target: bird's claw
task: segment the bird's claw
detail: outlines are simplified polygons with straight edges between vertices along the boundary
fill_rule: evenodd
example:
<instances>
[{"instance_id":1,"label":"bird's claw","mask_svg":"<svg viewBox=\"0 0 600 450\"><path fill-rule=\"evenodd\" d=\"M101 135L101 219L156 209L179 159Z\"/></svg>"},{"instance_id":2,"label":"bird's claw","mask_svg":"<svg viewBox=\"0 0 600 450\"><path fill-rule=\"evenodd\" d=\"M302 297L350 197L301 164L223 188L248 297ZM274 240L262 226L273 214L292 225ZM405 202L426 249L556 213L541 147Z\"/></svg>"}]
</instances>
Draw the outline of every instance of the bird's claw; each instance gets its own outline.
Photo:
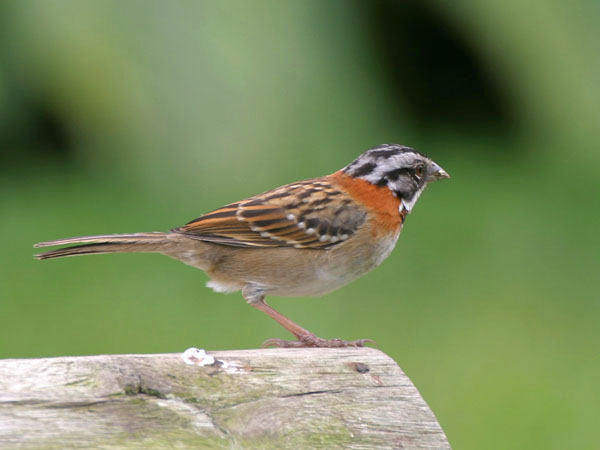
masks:
<instances>
[{"instance_id":1,"label":"bird's claw","mask_svg":"<svg viewBox=\"0 0 600 450\"><path fill-rule=\"evenodd\" d=\"M350 341L346 341L341 339L323 339L318 337L313 334L309 334L301 337L298 340L292 341L275 338L268 339L264 341L261 347L264 348L272 347L285 348L333 348L356 347L363 347L367 344L377 345L376 341L369 339L363 339Z\"/></svg>"}]
</instances>

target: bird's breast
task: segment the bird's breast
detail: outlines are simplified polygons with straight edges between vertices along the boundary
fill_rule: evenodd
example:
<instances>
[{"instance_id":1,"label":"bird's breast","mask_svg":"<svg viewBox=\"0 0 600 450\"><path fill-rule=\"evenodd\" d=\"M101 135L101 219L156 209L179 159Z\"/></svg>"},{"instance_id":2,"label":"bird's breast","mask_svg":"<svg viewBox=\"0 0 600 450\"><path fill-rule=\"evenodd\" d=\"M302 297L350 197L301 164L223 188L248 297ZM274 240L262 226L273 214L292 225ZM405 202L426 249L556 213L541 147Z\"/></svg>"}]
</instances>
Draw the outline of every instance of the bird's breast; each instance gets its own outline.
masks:
<instances>
[{"instance_id":1,"label":"bird's breast","mask_svg":"<svg viewBox=\"0 0 600 450\"><path fill-rule=\"evenodd\" d=\"M401 200L388 188L384 186L377 186L367 181L355 178L338 171L331 175L332 183L345 192L356 202L358 207L365 208L369 213L369 219L372 223L371 230L375 239L384 235L389 235L393 238L399 230L404 220L405 214L400 213L400 208Z\"/></svg>"}]
</instances>

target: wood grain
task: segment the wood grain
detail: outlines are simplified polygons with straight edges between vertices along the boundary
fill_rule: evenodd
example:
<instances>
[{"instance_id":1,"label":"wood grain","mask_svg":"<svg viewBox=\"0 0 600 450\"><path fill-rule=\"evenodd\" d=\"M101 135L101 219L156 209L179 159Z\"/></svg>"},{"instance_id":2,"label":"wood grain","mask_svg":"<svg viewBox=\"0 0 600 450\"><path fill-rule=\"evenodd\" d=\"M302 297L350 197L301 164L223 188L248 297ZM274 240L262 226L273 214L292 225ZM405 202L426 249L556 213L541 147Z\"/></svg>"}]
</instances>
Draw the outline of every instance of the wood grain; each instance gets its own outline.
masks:
<instances>
[{"instance_id":1,"label":"wood grain","mask_svg":"<svg viewBox=\"0 0 600 450\"><path fill-rule=\"evenodd\" d=\"M411 448L449 449L449 444L435 417L411 382L391 358L377 349L274 349L207 352L217 360L214 365L201 367L186 365L178 354L140 355L118 355L0 360L0 448L120 448L256 448L265 449L340 448L363 449Z\"/></svg>"}]
</instances>

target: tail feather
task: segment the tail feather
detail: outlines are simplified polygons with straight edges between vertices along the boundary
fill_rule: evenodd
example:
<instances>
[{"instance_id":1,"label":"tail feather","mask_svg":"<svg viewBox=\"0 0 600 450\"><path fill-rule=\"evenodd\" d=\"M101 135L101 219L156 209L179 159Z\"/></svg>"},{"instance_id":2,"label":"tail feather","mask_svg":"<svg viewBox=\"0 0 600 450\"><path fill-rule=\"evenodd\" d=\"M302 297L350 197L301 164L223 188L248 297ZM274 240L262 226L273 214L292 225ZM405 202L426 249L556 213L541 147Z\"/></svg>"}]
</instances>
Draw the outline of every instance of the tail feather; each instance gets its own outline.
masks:
<instances>
[{"instance_id":1,"label":"tail feather","mask_svg":"<svg viewBox=\"0 0 600 450\"><path fill-rule=\"evenodd\" d=\"M35 255L35 258L40 260L68 256L91 254L125 252L156 252L161 250L167 241L166 238L169 233L154 232L150 233L120 234L75 237L37 243L33 246L36 248L61 245L76 244L85 244L66 247L50 251Z\"/></svg>"}]
</instances>

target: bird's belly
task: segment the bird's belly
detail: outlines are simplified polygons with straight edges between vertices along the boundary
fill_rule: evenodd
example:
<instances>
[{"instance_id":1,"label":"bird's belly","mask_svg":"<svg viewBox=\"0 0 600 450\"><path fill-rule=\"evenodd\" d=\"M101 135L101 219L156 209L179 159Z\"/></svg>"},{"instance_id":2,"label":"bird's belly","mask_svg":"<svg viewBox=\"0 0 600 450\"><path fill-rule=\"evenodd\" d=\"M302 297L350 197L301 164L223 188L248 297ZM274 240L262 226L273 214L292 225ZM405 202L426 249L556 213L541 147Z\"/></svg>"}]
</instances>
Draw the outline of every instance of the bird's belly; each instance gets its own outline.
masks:
<instances>
[{"instance_id":1,"label":"bird's belly","mask_svg":"<svg viewBox=\"0 0 600 450\"><path fill-rule=\"evenodd\" d=\"M360 277L379 265L389 256L397 241L399 232L378 239L376 244L363 245L360 240L350 240L328 250L287 248L257 249L239 248L219 246L214 258L210 255L213 244L203 243L208 250L201 259L202 263L193 258L188 261L180 255L178 259L206 271L211 278L207 286L218 292L235 292L248 283L261 287L267 295L286 296L318 296L335 290Z\"/></svg>"},{"instance_id":2,"label":"bird's belly","mask_svg":"<svg viewBox=\"0 0 600 450\"><path fill-rule=\"evenodd\" d=\"M320 251L309 271L301 270L297 273L301 276L290 278L285 282L272 284L268 290L269 294L284 296L318 296L335 290L347 284L364 275L382 263L390 254L394 248L398 238L399 232L379 241L378 245L368 247L360 246L337 247L326 251Z\"/></svg>"}]
</instances>

